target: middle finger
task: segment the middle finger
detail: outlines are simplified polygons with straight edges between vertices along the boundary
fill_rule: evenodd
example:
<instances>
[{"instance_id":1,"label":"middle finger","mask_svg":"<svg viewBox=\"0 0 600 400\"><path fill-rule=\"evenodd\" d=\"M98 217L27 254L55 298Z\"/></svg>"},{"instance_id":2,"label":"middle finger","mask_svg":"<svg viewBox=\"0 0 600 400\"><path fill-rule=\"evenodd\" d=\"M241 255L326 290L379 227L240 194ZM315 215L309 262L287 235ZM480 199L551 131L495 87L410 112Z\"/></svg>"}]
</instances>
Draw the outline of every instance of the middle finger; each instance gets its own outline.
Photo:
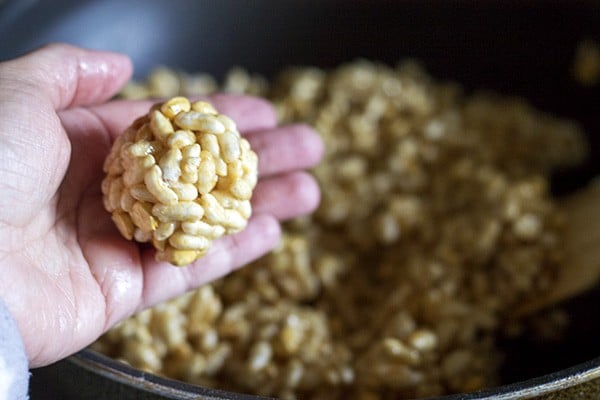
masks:
<instances>
[{"instance_id":1,"label":"middle finger","mask_svg":"<svg viewBox=\"0 0 600 400\"><path fill-rule=\"evenodd\" d=\"M315 166L320 160L323 154L323 144L319 135L311 128L307 125L301 124L295 124L293 125L282 126L266 130L247 133L245 136L250 143L251 147L258 155L258 169L260 177L279 174L296 170L308 168Z\"/></svg>"}]
</instances>

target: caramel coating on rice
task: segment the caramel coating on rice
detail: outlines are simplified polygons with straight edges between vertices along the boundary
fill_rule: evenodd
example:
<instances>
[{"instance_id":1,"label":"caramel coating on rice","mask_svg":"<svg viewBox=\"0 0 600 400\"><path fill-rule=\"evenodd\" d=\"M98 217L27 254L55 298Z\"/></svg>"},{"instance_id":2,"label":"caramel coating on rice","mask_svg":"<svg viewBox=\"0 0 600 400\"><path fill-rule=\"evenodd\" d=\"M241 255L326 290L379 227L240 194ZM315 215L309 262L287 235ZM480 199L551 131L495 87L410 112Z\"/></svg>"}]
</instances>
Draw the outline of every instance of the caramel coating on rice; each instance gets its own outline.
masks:
<instances>
[{"instance_id":1,"label":"caramel coating on rice","mask_svg":"<svg viewBox=\"0 0 600 400\"><path fill-rule=\"evenodd\" d=\"M412 62L392 67L361 60L327 71L315 68L298 68L284 71L268 86L238 68L230 72L223 86L234 93L257 91L274 102L282 122L309 122L320 132L327 148L323 162L313 170L322 190L322 203L315 214L286 224L282 243L272 253L212 284L140 314L112 330L95 345L97 349L148 371L207 386L288 399L347 399L368 400L425 397L475 390L497 384L500 353L493 340L506 325L516 304L553 288L555 273L563 256L560 242L562 219L548 193L548 175L554 168L580 163L587 150L580 130L574 123L539 112L522 100L487 94L464 95L458 85L437 83Z\"/></svg>"},{"instance_id":2,"label":"caramel coating on rice","mask_svg":"<svg viewBox=\"0 0 600 400\"><path fill-rule=\"evenodd\" d=\"M104 164L105 177L102 186L104 204L121 234L127 239L151 243L157 249L156 258L179 266L188 265L205 254L213 241L224 235L238 232L244 228L251 214L250 198L257 179L257 157L246 140L241 137L234 122L228 117L217 112L210 103L202 101L191 103L186 97L174 97L161 104L154 106L148 114L136 120L116 141Z\"/></svg>"}]
</instances>

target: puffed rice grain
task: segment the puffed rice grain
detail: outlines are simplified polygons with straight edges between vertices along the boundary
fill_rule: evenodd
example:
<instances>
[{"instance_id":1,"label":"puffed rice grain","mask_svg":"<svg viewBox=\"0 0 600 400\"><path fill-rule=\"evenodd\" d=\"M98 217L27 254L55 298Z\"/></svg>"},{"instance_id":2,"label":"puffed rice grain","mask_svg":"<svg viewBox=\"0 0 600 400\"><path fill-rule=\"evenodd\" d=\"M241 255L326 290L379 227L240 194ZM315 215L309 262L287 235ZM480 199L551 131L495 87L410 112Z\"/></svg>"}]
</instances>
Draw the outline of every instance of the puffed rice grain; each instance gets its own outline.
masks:
<instances>
[{"instance_id":1,"label":"puffed rice grain","mask_svg":"<svg viewBox=\"0 0 600 400\"><path fill-rule=\"evenodd\" d=\"M251 214L250 199L256 182L257 170L256 155L238 132L235 124L229 117L219 114L209 102L199 101L191 103L186 97L177 96L153 107L147 116L139 118L116 140L104 166L106 177L101 185L106 209L112 214L115 225L126 239L152 243L157 251L156 258L177 265L186 265L205 254L212 241L224 235L238 232L245 227ZM213 197L217 185L221 194L228 192L227 196ZM229 197L240 200L230 202Z\"/></svg>"}]
</instances>

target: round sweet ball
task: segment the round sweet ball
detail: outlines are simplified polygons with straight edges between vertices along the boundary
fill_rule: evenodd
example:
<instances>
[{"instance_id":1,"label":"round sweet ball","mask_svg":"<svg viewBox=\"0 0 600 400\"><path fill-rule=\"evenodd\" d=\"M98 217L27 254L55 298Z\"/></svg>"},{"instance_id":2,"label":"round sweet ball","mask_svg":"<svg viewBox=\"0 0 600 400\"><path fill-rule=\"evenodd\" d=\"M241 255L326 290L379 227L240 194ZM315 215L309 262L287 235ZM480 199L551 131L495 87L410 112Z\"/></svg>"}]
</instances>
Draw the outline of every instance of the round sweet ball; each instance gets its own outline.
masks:
<instances>
[{"instance_id":1,"label":"round sweet ball","mask_svg":"<svg viewBox=\"0 0 600 400\"><path fill-rule=\"evenodd\" d=\"M119 231L126 239L152 243L156 250L157 259L179 266L187 265L204 255L215 239L244 230L251 213L250 197L257 182L257 155L251 150L249 142L240 135L233 119L217 112L210 103L203 101L190 102L186 97L175 97L151 108L148 114L138 119L117 138L104 164L105 177L102 183L104 205Z\"/></svg>"}]
</instances>

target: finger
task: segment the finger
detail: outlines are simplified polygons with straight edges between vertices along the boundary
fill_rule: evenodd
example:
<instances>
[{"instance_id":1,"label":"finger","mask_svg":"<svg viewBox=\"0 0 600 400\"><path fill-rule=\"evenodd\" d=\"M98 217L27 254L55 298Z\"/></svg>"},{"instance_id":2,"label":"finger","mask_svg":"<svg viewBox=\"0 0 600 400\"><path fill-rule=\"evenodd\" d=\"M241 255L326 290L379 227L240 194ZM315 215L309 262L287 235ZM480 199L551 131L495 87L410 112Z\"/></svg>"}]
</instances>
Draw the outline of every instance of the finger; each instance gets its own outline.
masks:
<instances>
[{"instance_id":1,"label":"finger","mask_svg":"<svg viewBox=\"0 0 600 400\"><path fill-rule=\"evenodd\" d=\"M261 176L272 175L315 166L322 157L324 149L323 143L319 135L311 128L307 125L297 124L259 132L251 132L246 136L252 147L259 157L259 162L258 169Z\"/></svg>"},{"instance_id":2,"label":"finger","mask_svg":"<svg viewBox=\"0 0 600 400\"><path fill-rule=\"evenodd\" d=\"M258 186L253 199L254 207L254 215L245 229L240 233L217 240L206 255L192 266L178 268L166 263L161 263L154 260L155 250L145 248L142 255L143 272L127 266L137 265L135 244L124 240L118 236L112 223L108 217L97 218L102 207L100 200L96 197L94 202L83 208L82 213L91 217L84 219L87 223L80 228L82 245L87 259L92 260L91 269L98 281L107 300L107 326L133 313L135 306L139 304L138 311L220 277L270 251L278 242L280 235L280 227L277 221L296 217L313 211L319 203L319 189L314 179L307 173L297 172L264 180ZM143 274L143 286L137 283Z\"/></svg>"},{"instance_id":3,"label":"finger","mask_svg":"<svg viewBox=\"0 0 600 400\"><path fill-rule=\"evenodd\" d=\"M97 51L84 49L64 44L51 44L17 59L5 63L5 67L22 82L27 84L33 96L41 96L45 100L50 101L55 110L61 110L74 106L97 104L105 101L114 95L127 81L131 77L132 68L131 61L125 55L109 52Z\"/></svg>"},{"instance_id":4,"label":"finger","mask_svg":"<svg viewBox=\"0 0 600 400\"><path fill-rule=\"evenodd\" d=\"M70 139L73 150L71 165L78 166L75 169L71 168L68 182L78 187L84 188L85 181L93 180L100 172L102 164L111 147L115 137L123 131L134 120L141 115L147 113L152 103L148 101L117 101L93 107L85 108L77 107L60 112L60 119ZM275 114L271 105L264 100L252 97L221 95L209 98L223 112L232 115L236 118L240 129L251 130L262 128L272 128L276 122ZM254 110L253 114L247 110Z\"/></svg>"},{"instance_id":5,"label":"finger","mask_svg":"<svg viewBox=\"0 0 600 400\"><path fill-rule=\"evenodd\" d=\"M246 228L240 233L222 238L216 241L205 256L188 267L175 267L167 263L154 261L154 250L148 250L143 254L144 276L143 294L138 311L183 293L196 287L219 278L248 263L262 256L275 247L280 240L281 230L279 223L271 215L260 215L252 218Z\"/></svg>"},{"instance_id":6,"label":"finger","mask_svg":"<svg viewBox=\"0 0 600 400\"><path fill-rule=\"evenodd\" d=\"M207 98L219 112L232 118L236 123L240 132L246 132L270 129L276 126L277 120L275 112L271 104L265 100L256 97L233 95L215 95ZM119 135L137 118L147 113L155 101L135 101L119 100L90 108L103 122L111 134L113 139Z\"/></svg>"},{"instance_id":7,"label":"finger","mask_svg":"<svg viewBox=\"0 0 600 400\"><path fill-rule=\"evenodd\" d=\"M265 130L273 128L277 125L277 115L271 103L261 98L241 95L225 94L217 94L209 97L209 100L219 112L228 116L234 120L238 126L238 130L243 134L254 131Z\"/></svg>"},{"instance_id":8,"label":"finger","mask_svg":"<svg viewBox=\"0 0 600 400\"><path fill-rule=\"evenodd\" d=\"M307 214L315 210L319 203L320 199L320 191L318 185L313 177L309 173L299 171L291 173L261 180L255 189L252 199L254 215L269 214L274 216L280 220L285 220Z\"/></svg>"},{"instance_id":9,"label":"finger","mask_svg":"<svg viewBox=\"0 0 600 400\"><path fill-rule=\"evenodd\" d=\"M241 130L251 130L246 136L259 159L259 175L265 176L283 173L295 170L313 167L322 159L324 146L320 137L314 130L307 125L297 124L283 127L273 128L271 125L276 123L270 104L263 100L251 97L229 96L219 96L216 103L225 114L230 110L237 110L235 104L245 104L245 107L255 109L254 113L239 112L235 117ZM140 115L145 113L152 103L148 101L139 102L117 101L94 107L87 110L68 110L60 114L61 118L68 132L104 132L114 137L124 130L129 123ZM75 124L82 121L85 116L86 124ZM78 128L85 125L89 128L84 130ZM265 130L256 131L261 125ZM100 147L94 147L95 151Z\"/></svg>"}]
</instances>

